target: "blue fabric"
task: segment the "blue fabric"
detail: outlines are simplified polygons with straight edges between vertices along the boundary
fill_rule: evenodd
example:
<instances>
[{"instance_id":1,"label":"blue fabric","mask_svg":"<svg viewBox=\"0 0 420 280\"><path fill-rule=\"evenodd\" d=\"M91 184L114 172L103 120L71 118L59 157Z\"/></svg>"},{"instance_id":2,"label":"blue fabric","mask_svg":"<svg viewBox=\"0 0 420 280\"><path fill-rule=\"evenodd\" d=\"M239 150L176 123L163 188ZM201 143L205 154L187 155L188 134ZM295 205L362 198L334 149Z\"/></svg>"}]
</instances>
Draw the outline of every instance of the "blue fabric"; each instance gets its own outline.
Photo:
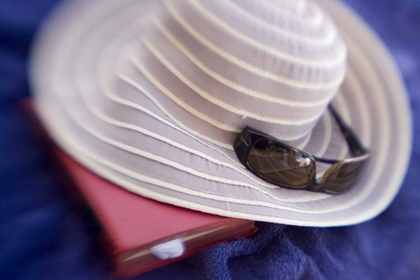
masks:
<instances>
[{"instance_id":1,"label":"blue fabric","mask_svg":"<svg viewBox=\"0 0 420 280\"><path fill-rule=\"evenodd\" d=\"M409 91L414 121L414 142L412 160L403 188L390 208L376 219L357 226L327 229L305 228L261 223L259 232L251 238L241 239L217 246L185 260L145 274L135 279L366 279L414 279L420 276L420 148L420 35L420 0L347 0L377 31L391 50L402 72ZM17 105L18 98L30 95L26 73L28 52L36 27L53 6L56 0L1 0L0 5L0 226L0 279L107 279L108 269L93 234L95 230L80 211L74 208L47 159L47 154L31 136L29 123L23 112Z\"/></svg>"}]
</instances>

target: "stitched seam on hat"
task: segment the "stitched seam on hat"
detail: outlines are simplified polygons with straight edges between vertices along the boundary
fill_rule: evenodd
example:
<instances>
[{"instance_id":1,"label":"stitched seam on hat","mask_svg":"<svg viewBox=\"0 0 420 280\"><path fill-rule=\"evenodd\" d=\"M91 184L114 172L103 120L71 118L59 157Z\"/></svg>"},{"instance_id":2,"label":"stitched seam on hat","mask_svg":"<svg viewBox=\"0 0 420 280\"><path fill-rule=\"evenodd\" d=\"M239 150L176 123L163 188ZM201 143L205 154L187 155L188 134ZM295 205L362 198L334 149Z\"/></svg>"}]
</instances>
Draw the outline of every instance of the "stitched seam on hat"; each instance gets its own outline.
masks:
<instances>
[{"instance_id":1,"label":"stitched seam on hat","mask_svg":"<svg viewBox=\"0 0 420 280\"><path fill-rule=\"evenodd\" d=\"M184 125L178 120L174 117L149 93L140 85L138 84L133 80L123 75L119 74L118 77L123 81L130 85L139 90L149 98L155 105L159 107L159 109L163 112L173 121L178 125L190 133L191 133L201 138L217 145L224 148L231 150L233 150L232 146L227 144L211 138L204 135ZM134 107L138 109L140 107ZM135 104L134 101L133 104Z\"/></svg>"},{"instance_id":2,"label":"stitched seam on hat","mask_svg":"<svg viewBox=\"0 0 420 280\"><path fill-rule=\"evenodd\" d=\"M211 162L214 164L229 168L245 176L249 179L262 186L269 188L277 188L270 184L265 183L262 181L260 182L255 179L244 171L244 169L241 169L235 166L212 157L205 154L199 151L172 140L162 135L155 133L144 128L139 126L118 121L102 114L103 113L95 112L98 117L99 118L108 123L113 125L131 130L138 132L154 139L165 143L183 151L202 158ZM95 109L90 109L93 111Z\"/></svg>"},{"instance_id":3,"label":"stitched seam on hat","mask_svg":"<svg viewBox=\"0 0 420 280\"><path fill-rule=\"evenodd\" d=\"M345 102L346 103L344 99L343 94L340 90L337 94L336 101L338 103L342 113L341 114L346 123L351 127L352 126L350 113L349 112L347 106L345 106ZM346 146L343 146L341 151L339 154L338 159L344 159L349 150L348 145L344 145Z\"/></svg>"},{"instance_id":4,"label":"stitched seam on hat","mask_svg":"<svg viewBox=\"0 0 420 280\"><path fill-rule=\"evenodd\" d=\"M230 0L223 0L219 3L223 3L225 6L230 6L230 11L235 12L239 14L245 18L250 20L252 23L260 25L286 37L292 38L297 41L301 42L305 44L319 46L324 46L329 44L333 42L336 37L336 30L329 27L330 31L325 38L320 39L316 38L308 38L301 35L298 35L294 32L289 32L284 29L268 23L265 21L257 17L236 3ZM259 2L265 2L264 0Z\"/></svg>"},{"instance_id":5,"label":"stitched seam on hat","mask_svg":"<svg viewBox=\"0 0 420 280\"><path fill-rule=\"evenodd\" d=\"M349 67L347 75L347 77L349 80L349 86L353 88L355 93L356 92L362 92L362 89L360 85L357 81L354 71ZM371 133L369 133L370 129L371 131L370 122L365 122L367 123L361 127L363 127L362 140L363 143L370 143L371 139L370 140ZM360 107L364 107L360 110L360 114L364 114L363 119L367 119L367 113L369 109L364 101L361 97L360 95L354 95L357 100Z\"/></svg>"},{"instance_id":6,"label":"stitched seam on hat","mask_svg":"<svg viewBox=\"0 0 420 280\"><path fill-rule=\"evenodd\" d=\"M179 17L179 13L173 16L181 26L193 37L215 53L229 61L235 64L244 69L259 75L278 82L292 86L304 84L304 83L297 81L291 80L286 78L270 72L257 66L247 62L237 57L217 46L200 34L191 26L183 19ZM324 89L337 87L341 83L344 78L344 74L342 78L329 84L319 84L319 89Z\"/></svg>"},{"instance_id":7,"label":"stitched seam on hat","mask_svg":"<svg viewBox=\"0 0 420 280\"><path fill-rule=\"evenodd\" d=\"M145 95L161 109L170 119L176 123L179 127L175 125L151 111L138 104L125 99L119 97L113 94L105 87L101 84L104 94L108 98L114 102L133 108L142 112L170 127L191 138L201 144L219 153L231 161L231 162L244 169L243 165L238 162L222 151L212 146L196 137L197 136L216 145L221 146L227 149L233 150L232 145L226 144L205 136L194 130L184 125L174 117L165 110L145 89L135 82L127 77L118 73L117 75L120 79L136 89L141 91ZM301 149L305 147L309 141L313 132L311 130L306 136L305 141L298 146L297 147ZM275 137L280 138L285 136L281 135L274 134ZM301 138L306 135L297 137L297 139ZM289 139L291 141L296 139ZM227 147L222 146L223 145Z\"/></svg>"},{"instance_id":8,"label":"stitched seam on hat","mask_svg":"<svg viewBox=\"0 0 420 280\"><path fill-rule=\"evenodd\" d=\"M210 181L227 184L227 185L240 186L249 188L254 189L259 192L266 195L271 197L276 200L286 201L282 199L253 185L240 181L221 177L209 174L184 165L182 164L157 155L122 143L104 136L94 131L89 128L82 122L69 113L71 117L78 125L80 127L92 136L103 142L120 149L125 151L148 159L182 171L196 177ZM135 174L143 174L137 172L131 171ZM237 197L230 196L230 197L237 198Z\"/></svg>"},{"instance_id":9,"label":"stitched seam on hat","mask_svg":"<svg viewBox=\"0 0 420 280\"><path fill-rule=\"evenodd\" d=\"M155 200L180 206L201 211L223 216L240 218L241 219L247 219L271 222L302 224L302 221L293 219L281 218L277 216L253 214L247 213L246 212L228 211L218 208L201 204L178 198L148 189L132 183L111 174L109 172L106 167L101 167L99 163L94 162L92 159L88 159L83 155L77 152L73 152L74 156L79 159L84 161L87 166L96 172L103 176L108 175L111 181L129 191ZM319 222L314 222L313 226L319 225ZM304 222L304 225L308 226L308 222ZM292 212L296 212L293 209Z\"/></svg>"},{"instance_id":10,"label":"stitched seam on hat","mask_svg":"<svg viewBox=\"0 0 420 280\"><path fill-rule=\"evenodd\" d=\"M346 52L344 50L340 53L336 59L332 60L317 61L313 60L305 59L293 56L282 52L276 49L272 48L245 35L239 32L235 29L225 23L218 18L212 13L207 10L200 4L197 1L189 0L193 7L198 11L204 16L224 30L231 34L242 41L276 57L280 59L302 65L316 67L330 67L335 66L341 63L345 60L346 56ZM174 7L170 1L165 1L166 6L168 10L172 13L177 20L180 19L186 24L185 20L181 18L180 14L176 11L175 11Z\"/></svg>"},{"instance_id":11,"label":"stitched seam on hat","mask_svg":"<svg viewBox=\"0 0 420 280\"><path fill-rule=\"evenodd\" d=\"M73 142L70 146L74 149L79 150L83 155L88 157L92 160L117 172L133 179L174 191L208 199L225 202L227 201L240 204L260 206L276 209L280 209L298 212L301 213L307 213L307 211L301 209L288 206L284 206L265 201L244 199L233 196L223 195L219 195L212 192L195 190L176 183L173 183L152 177L142 173L138 173L115 164L95 155ZM313 214L322 213L326 210L322 210L308 212L308 214ZM68 142L61 135L57 138L61 138L63 142ZM320 196L320 200L324 198L324 196ZM326 198L331 197L327 195ZM110 177L109 173L107 177ZM139 189L139 186L135 187Z\"/></svg>"},{"instance_id":12,"label":"stitched seam on hat","mask_svg":"<svg viewBox=\"0 0 420 280\"><path fill-rule=\"evenodd\" d=\"M273 102L290 106L303 107L314 107L318 106L323 105L331 99L333 95L331 94L325 98L319 101L308 102L300 101L289 100L282 98L280 98L265 94L238 84L226 78L225 78L209 68L196 57L179 41L175 38L173 34L154 18L154 22L157 28L160 29L167 39L171 41L176 47L198 67L208 75L212 77L221 83L233 89L251 96L257 98ZM298 88L307 89L321 89L325 86L321 84L297 83L291 83L287 82L286 85ZM341 83L342 78L338 79Z\"/></svg>"},{"instance_id":13,"label":"stitched seam on hat","mask_svg":"<svg viewBox=\"0 0 420 280\"><path fill-rule=\"evenodd\" d=\"M256 181L250 176L244 172L235 168L235 167L226 163L226 167L230 167L241 173L258 184L263 186L266 187L272 188L276 188L278 187L274 187L270 184L268 184L263 181L260 182ZM109 95L113 96L112 95L112 93L108 92L108 90L103 84L103 82L101 78L98 79L102 81L99 84L106 96L110 97ZM166 139L171 142L173 143L171 144L177 144L188 149L189 152L195 151L195 150L186 147L174 141L172 141L162 136L160 137L163 137L157 140L161 140ZM139 129L143 129L137 126L133 125L129 128L135 130L135 128ZM100 71L105 71L103 70L108 68L100 65L99 67ZM302 145L306 145L308 142L310 137L307 137L305 141ZM123 123L108 118L108 120L110 120L124 125L128 125ZM230 157L223 153L218 150L216 150L226 157L230 159ZM206 158L206 156L205 155L197 151L196 152L200 154ZM234 163L238 165L237 161L232 160ZM211 148L211 147L200 141L198 142L202 143ZM157 119L162 122L163 119L159 118ZM151 111L147 113L150 115ZM191 137L193 136L191 136L187 134L187 136ZM152 138L154 136L148 135ZM100 114L97 111L96 114ZM170 127L173 127L172 123ZM166 120L164 123L167 124ZM117 125L119 124L115 124L113 125ZM106 118L108 117L103 116ZM217 159L212 158L215 160ZM144 129L143 132L145 132ZM194 136L193 139L195 139ZM215 150L214 147L213 150ZM154 134L157 135L159 134ZM172 143L167 143L170 144Z\"/></svg>"},{"instance_id":14,"label":"stitched seam on hat","mask_svg":"<svg viewBox=\"0 0 420 280\"><path fill-rule=\"evenodd\" d=\"M86 156L95 158L97 159L89 159L98 163L99 164L133 179L174 191L182 193L189 195L222 202L231 202L241 204L256 206L263 206L268 208L279 209L283 210L296 212L300 213L315 214L321 214L326 210L321 210L317 211L307 212L301 209L288 206L284 206L275 204L268 202L257 200L253 200L243 199L232 196L222 195L218 195L211 192L203 192L188 188L188 187L154 178L144 174L140 174L126 169L92 155L83 151L83 155ZM136 189L143 188L133 184L133 187ZM325 197L329 198L330 196Z\"/></svg>"},{"instance_id":15,"label":"stitched seam on hat","mask_svg":"<svg viewBox=\"0 0 420 280\"><path fill-rule=\"evenodd\" d=\"M146 183L154 184L161 187L177 191L191 195L191 193L195 193L197 196L222 201L226 201L220 198L224 197L207 191L201 192L197 190L193 190L187 187L177 184L172 183L154 178L142 173L138 173L120 166L116 165L101 158L82 148L73 141L71 144L72 147L83 151L83 154L92 158L96 158L95 161L112 169L118 172L134 179L142 181ZM255 204L257 200L245 200L240 198L234 197L224 196L229 198L229 200L233 202L240 203L255 205L259 205L260 203ZM267 205L267 207L278 208L278 205L268 202L260 201L263 205ZM89 133L91 132L83 125L83 121L81 122L76 121L82 129ZM66 137L63 137L63 133L62 133L55 136L55 138L61 138L62 142L67 142ZM68 116L72 118L74 122L75 120L74 115L65 106ZM255 187L251 186L252 188L257 190L264 194L267 194L260 189L256 189ZM281 200L280 198L272 197L275 199ZM271 196L270 194L267 195Z\"/></svg>"},{"instance_id":16,"label":"stitched seam on hat","mask_svg":"<svg viewBox=\"0 0 420 280\"><path fill-rule=\"evenodd\" d=\"M179 163L157 155L122 143L104 136L99 133L92 130L86 125L71 114L70 114L75 122L88 133L99 140L113 146L130 153L135 154L140 156L157 162L171 167L190 174L194 176L202 178L211 181L224 183L230 185L242 186L255 189L262 191L262 190L244 182L220 177L205 173ZM98 116L97 112L93 111L94 115ZM263 191L264 194L272 195ZM89 106L86 107L90 110Z\"/></svg>"},{"instance_id":17,"label":"stitched seam on hat","mask_svg":"<svg viewBox=\"0 0 420 280\"><path fill-rule=\"evenodd\" d=\"M323 112L322 111L313 117L299 120L295 119L287 119L268 117L255 113L251 112L224 102L208 93L204 90L192 82L179 71L148 42L149 41L144 40L145 45L166 68L180 80L192 90L208 101L224 109L241 116L245 116L257 120L265 122L286 125L301 125L313 122L317 120ZM137 60L135 60L135 64L139 67L141 71L155 86L169 91L168 89L163 87L151 73L147 71L143 65ZM181 100L175 94L171 93L169 97L175 101L171 96L179 100L178 104L184 108L189 107L188 111L197 111ZM210 118L209 116L199 113L202 117ZM229 130L237 132L237 130ZM228 126L227 124L223 123L224 125ZM219 123L223 122L218 121Z\"/></svg>"},{"instance_id":18,"label":"stitched seam on hat","mask_svg":"<svg viewBox=\"0 0 420 280\"><path fill-rule=\"evenodd\" d=\"M235 167L235 166L218 160L214 158L208 156L194 149L185 146L179 143L169 139L159 134L154 133L149 131L144 128L135 125L123 123L103 116L109 120L105 120L112 124L134 130L178 148L186 151L218 164L231 168L246 176L250 179L259 184L265 187L274 188L271 184L266 183L263 181L258 181L242 170L246 170L243 166L226 154L191 135L175 126L141 106L123 99L117 97L105 91L105 95L113 101L123 105L131 107L141 111L146 114L167 125L169 125L173 128L193 139L203 145L219 153L234 163L240 168ZM297 148L301 149L306 146L310 139L311 132L306 138L306 140Z\"/></svg>"},{"instance_id":19,"label":"stitched seam on hat","mask_svg":"<svg viewBox=\"0 0 420 280\"><path fill-rule=\"evenodd\" d=\"M332 136L332 120L329 114L329 112L325 114L324 115L324 122L326 130L326 134L324 138L324 139L328 139L328 141L324 141L324 142L317 154L318 154L319 157L322 157L325 153L328 147L331 142ZM329 123L330 123L330 125L326 124Z\"/></svg>"},{"instance_id":20,"label":"stitched seam on hat","mask_svg":"<svg viewBox=\"0 0 420 280\"><path fill-rule=\"evenodd\" d=\"M133 63L144 76L158 89L162 92L174 102L179 106L199 118L209 123L226 131L234 132L236 133L240 133L240 129L233 127L221 121L216 120L201 112L195 109L189 105L181 99L174 94L157 80L139 61L133 58Z\"/></svg>"},{"instance_id":21,"label":"stitched seam on hat","mask_svg":"<svg viewBox=\"0 0 420 280\"><path fill-rule=\"evenodd\" d=\"M173 161L168 160L156 155L147 152L142 150L134 151L135 148L115 141L111 139L104 137L97 133L94 133L96 137L102 138L111 145L113 145L125 150L135 153L147 158L155 160L162 163L195 175L201 177L205 176L206 174L196 170L192 169L188 172L187 170L189 167L183 165ZM202 157L208 160L212 159L211 157L208 157L202 153L194 150L176 142L168 139L162 136L158 138L153 137L150 131L144 129L137 126L131 125L130 129L138 131L139 128L140 132L154 138L165 142L180 149L184 148L183 150L194 154L193 151L197 153ZM123 126L127 128L127 124L114 120L104 115L89 105L86 99L82 94L82 99L89 110L100 119L105 122L110 123L117 126ZM236 170L237 172L242 173L242 172L233 166L226 163L222 164L221 162L213 158L213 162L213 163L225 166ZM88 132L91 133L90 129L84 126L83 122L78 124ZM213 176L215 181L219 180L224 180L224 178ZM225 183L230 184L235 184L237 181L228 179L232 182L229 183L227 180ZM106 93L107 90L100 81L100 85ZM264 187L268 186L271 188L276 188L272 185L264 184ZM123 147L119 145L125 145ZM257 183L259 182L253 180ZM247 184L248 188L250 186ZM214 162L218 161L218 163ZM250 178L252 177L246 176ZM198 175L203 174L205 175Z\"/></svg>"},{"instance_id":22,"label":"stitched seam on hat","mask_svg":"<svg viewBox=\"0 0 420 280\"><path fill-rule=\"evenodd\" d=\"M205 143L188 134L185 135L192 138L197 141L201 144L207 147L220 153L224 156L229 159L238 166L242 168L242 170L232 165L216 159L212 157L208 156L201 152L177 142L169 139L159 134L150 131L142 127L117 121L110 118L98 112L95 112L98 116L100 118L107 122L117 126L123 127L139 132L155 139L166 143L180 149L203 158L212 162L235 170L243 175L247 177L256 183L265 187L272 188L277 188L270 184L266 183L263 181L258 181L244 171L243 165L232 159L227 155L219 150L217 150ZM310 138L311 132L306 139L298 148L303 148L308 143ZM106 93L107 96L112 93ZM106 92L106 88L102 89ZM183 132L178 129L176 130ZM149 113L145 112L146 113L150 115ZM142 109L139 110L143 111ZM166 124L166 122L163 123Z\"/></svg>"},{"instance_id":23,"label":"stitched seam on hat","mask_svg":"<svg viewBox=\"0 0 420 280\"><path fill-rule=\"evenodd\" d=\"M154 161L156 161L171 167L178 169L182 171L198 177L213 181L234 185L242 186L254 189L277 200L284 201L275 196L256 187L241 181L223 178L205 173L184 165L174 161L170 160L149 152L139 149L133 147L119 142L115 140L111 139L89 129L84 123L79 121L76 117L69 113L70 116L78 123L80 127L93 136L115 147L117 147L128 152L136 154ZM98 111L89 105L86 99L85 95L81 95L81 98L85 104L86 108L90 111L100 119L104 121L109 123L110 118L104 116ZM103 87L102 83L100 82L101 87ZM121 123L117 121L113 120L114 122ZM105 69L104 67L100 67L101 69ZM171 142L176 143L175 140ZM301 198L299 201L303 201ZM270 187L273 188L278 188L276 187Z\"/></svg>"},{"instance_id":24,"label":"stitched seam on hat","mask_svg":"<svg viewBox=\"0 0 420 280\"><path fill-rule=\"evenodd\" d=\"M169 113L151 94L140 85L133 80L121 74L117 74L119 78L128 84L141 91L145 95L169 117L173 121L178 125L187 131L199 137L226 149L233 150L232 145L230 144L224 143L214 139L206 136L184 125L178 120ZM291 141L299 139L305 137L307 133L294 137L290 137L282 135L273 135L285 141ZM122 100L126 101L123 98ZM132 107L132 105L128 105ZM221 129L223 128L218 127Z\"/></svg>"},{"instance_id":25,"label":"stitched seam on hat","mask_svg":"<svg viewBox=\"0 0 420 280\"><path fill-rule=\"evenodd\" d=\"M214 200L215 198L216 200L216 196L212 196ZM311 214L315 212L313 211L312 211L308 213L310 213ZM169 182L164 182L164 181L162 182L167 183ZM154 184L152 181L151 184ZM245 204L249 204L247 203L242 203ZM172 185L174 184L168 183ZM239 202L237 203L241 203L243 202ZM75 145L74 142L73 145ZM177 186L179 185L174 185ZM227 200L222 200L225 201ZM253 203L255 202L254 200ZM279 207L274 207L277 208ZM234 200L233 202L235 202ZM118 166L117 165L117 167L118 167ZM147 176L146 175L146 177L147 177ZM153 179L153 178L152 177L152 179ZM159 180L158 179L158 181L159 181ZM157 183L157 185L158 185L158 184ZM182 188L182 187L181 186L181 188ZM204 194L203 193L203 195L204 195ZM199 195L198 194L198 196L199 196ZM247 200L247 202L248 202L248 201ZM265 203L264 202L264 204L265 204ZM258 205L259 205L259 204L258 203ZM263 204L263 206L264 206L264 205ZM272 208L273 208L273 207L272 206Z\"/></svg>"},{"instance_id":26,"label":"stitched seam on hat","mask_svg":"<svg viewBox=\"0 0 420 280\"><path fill-rule=\"evenodd\" d=\"M318 26L322 23L322 19L321 14L318 7L314 6L313 7L317 9L317 13L318 17L315 17L315 20L310 21L312 20L305 18L303 19L297 16L292 13L285 11L285 9L281 8L279 10L279 7L275 5L271 5L269 1L258 1L258 5L264 6L270 10L274 10L276 14L277 13L281 13L283 17L287 17L292 20L296 21L301 25ZM305 1L307 0L302 0Z\"/></svg>"},{"instance_id":27,"label":"stitched seam on hat","mask_svg":"<svg viewBox=\"0 0 420 280\"><path fill-rule=\"evenodd\" d=\"M368 63L369 61L366 54L362 51L358 45L350 40L348 40L348 45L350 48L354 47L353 56L353 63L358 63L358 66L362 69L364 69L364 75L365 79L370 81L370 87L373 87L373 90L371 94L379 96L379 93L382 88L380 83L371 63ZM370 175L369 182L371 186L370 188L365 188L360 191L360 195L355 199L351 200L351 202L344 204L348 208L359 203L369 196L373 189L371 181L377 182L379 178L380 174L384 167L386 162L385 153L378 152L378 164L375 168ZM381 146L386 148L384 150L389 150L390 140L390 134L389 127L385 126L382 123L377 125L385 132L380 134L386 141L382 140ZM381 98L377 98L372 104L380 109L375 111L382 116L387 116L386 109L386 104ZM349 81L349 84L360 84L359 80L355 76L355 79ZM369 120L364 120L363 123L370 123ZM355 94L361 95L361 92L355 92ZM353 71L350 66L348 70ZM358 102L363 101L357 98ZM378 143L369 143L375 145ZM377 104L382 103L382 106ZM369 117L369 115L363 115Z\"/></svg>"}]
</instances>

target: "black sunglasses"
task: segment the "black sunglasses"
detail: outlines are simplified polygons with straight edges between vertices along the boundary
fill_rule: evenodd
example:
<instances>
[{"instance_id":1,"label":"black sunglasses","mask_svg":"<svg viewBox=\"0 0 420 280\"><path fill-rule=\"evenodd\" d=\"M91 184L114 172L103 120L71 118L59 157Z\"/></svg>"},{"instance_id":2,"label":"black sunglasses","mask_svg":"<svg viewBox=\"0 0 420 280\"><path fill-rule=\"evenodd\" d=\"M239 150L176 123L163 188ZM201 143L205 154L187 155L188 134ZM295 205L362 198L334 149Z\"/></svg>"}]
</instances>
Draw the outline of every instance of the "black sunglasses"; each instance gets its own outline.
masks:
<instances>
[{"instance_id":1,"label":"black sunglasses","mask_svg":"<svg viewBox=\"0 0 420 280\"><path fill-rule=\"evenodd\" d=\"M360 176L367 165L369 158L369 153L363 146L351 128L345 124L343 120L331 105L328 106L329 110L336 121L345 138L350 150L352 158L341 160L335 160L319 158L284 143L260 131L247 127L238 136L233 146L236 154L243 165L253 173L262 179L277 186L294 189L306 190L331 194L340 194L350 189ZM316 180L316 166L315 161L332 165L324 174L320 180Z\"/></svg>"}]
</instances>

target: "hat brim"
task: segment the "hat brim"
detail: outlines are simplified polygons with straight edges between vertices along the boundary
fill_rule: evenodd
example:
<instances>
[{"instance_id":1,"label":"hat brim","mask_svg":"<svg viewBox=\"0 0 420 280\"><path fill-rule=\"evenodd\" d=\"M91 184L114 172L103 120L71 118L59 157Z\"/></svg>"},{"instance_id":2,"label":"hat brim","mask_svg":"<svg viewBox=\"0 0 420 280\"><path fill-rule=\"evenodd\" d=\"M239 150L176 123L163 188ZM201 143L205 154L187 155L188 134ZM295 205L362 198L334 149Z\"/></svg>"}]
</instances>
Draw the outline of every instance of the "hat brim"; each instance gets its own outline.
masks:
<instances>
[{"instance_id":1,"label":"hat brim","mask_svg":"<svg viewBox=\"0 0 420 280\"><path fill-rule=\"evenodd\" d=\"M37 39L32 56L31 80L40 116L55 141L66 151L94 172L130 191L159 201L213 214L246 219L304 226L341 226L359 223L375 217L390 204L401 186L409 160L411 148L411 119L406 92L392 59L381 42L365 23L347 7L337 1L316 0L334 19L348 47L348 73L339 93L333 102L340 113L355 130L371 154L369 166L363 177L350 192L337 196L275 188L255 177L241 166L231 150L218 146L190 132L187 124L182 124L171 118L165 107L153 101L153 96L139 80L134 71L124 75L117 71L122 61L131 59L126 54L138 37L144 15L156 4L151 1L79 1L63 3L44 25ZM344 157L347 151L335 130L333 122L326 113L301 146L320 156L324 155Z\"/></svg>"}]
</instances>

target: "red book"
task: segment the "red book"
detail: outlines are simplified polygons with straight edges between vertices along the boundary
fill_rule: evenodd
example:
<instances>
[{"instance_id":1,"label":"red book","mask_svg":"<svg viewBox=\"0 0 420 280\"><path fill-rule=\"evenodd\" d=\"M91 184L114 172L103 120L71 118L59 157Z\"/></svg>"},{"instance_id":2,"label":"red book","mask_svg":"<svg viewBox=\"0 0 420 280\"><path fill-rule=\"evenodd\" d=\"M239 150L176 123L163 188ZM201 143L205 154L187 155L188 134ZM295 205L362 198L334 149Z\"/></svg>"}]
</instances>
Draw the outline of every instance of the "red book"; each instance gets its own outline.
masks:
<instances>
[{"instance_id":1,"label":"red book","mask_svg":"<svg viewBox=\"0 0 420 280\"><path fill-rule=\"evenodd\" d=\"M113 266L113 276L134 276L182 259L216 244L237 238L247 236L257 231L253 221L222 217L203 213L166 204L151 200L129 192L98 176L89 171L51 143L54 157L60 167L60 171L71 181L72 192L78 194L89 207L100 224L102 236ZM28 102L25 106L36 121L34 111ZM38 131L42 130L38 123Z\"/></svg>"}]
</instances>

